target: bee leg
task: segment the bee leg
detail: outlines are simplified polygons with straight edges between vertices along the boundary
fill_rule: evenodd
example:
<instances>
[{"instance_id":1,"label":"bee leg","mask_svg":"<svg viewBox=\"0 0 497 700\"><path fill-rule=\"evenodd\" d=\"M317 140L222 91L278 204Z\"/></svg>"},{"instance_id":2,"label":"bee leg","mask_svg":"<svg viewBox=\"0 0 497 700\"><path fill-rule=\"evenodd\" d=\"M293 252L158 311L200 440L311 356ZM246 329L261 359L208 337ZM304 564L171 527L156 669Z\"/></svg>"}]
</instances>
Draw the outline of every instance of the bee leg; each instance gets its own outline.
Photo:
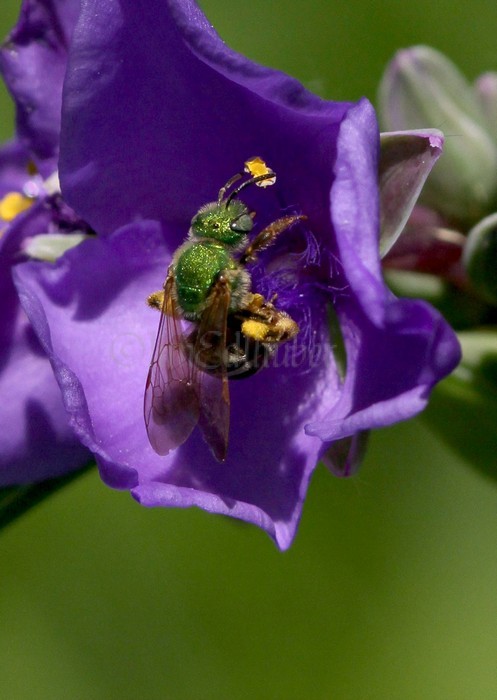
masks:
<instances>
[{"instance_id":1,"label":"bee leg","mask_svg":"<svg viewBox=\"0 0 497 700\"><path fill-rule=\"evenodd\" d=\"M266 316L273 313L275 310L274 304L278 296L276 293L272 295L270 299L268 300L262 295L258 293L248 293L245 298L245 303L242 308L245 312L253 314L262 314Z\"/></svg>"},{"instance_id":2,"label":"bee leg","mask_svg":"<svg viewBox=\"0 0 497 700\"><path fill-rule=\"evenodd\" d=\"M164 301L164 290L160 290L149 295L147 299L147 304L152 308L154 308L160 311L162 309Z\"/></svg>"},{"instance_id":3,"label":"bee leg","mask_svg":"<svg viewBox=\"0 0 497 700\"><path fill-rule=\"evenodd\" d=\"M147 304L152 308L154 308L160 311L167 316L172 316L176 318L181 318L182 315L175 300L169 295L166 299L164 290L160 290L149 295L147 299Z\"/></svg>"},{"instance_id":4,"label":"bee leg","mask_svg":"<svg viewBox=\"0 0 497 700\"><path fill-rule=\"evenodd\" d=\"M242 322L241 329L243 334L252 340L264 343L275 344L283 343L294 338L299 333L299 326L286 314L280 311L275 317L266 319L250 317Z\"/></svg>"},{"instance_id":5,"label":"bee leg","mask_svg":"<svg viewBox=\"0 0 497 700\"><path fill-rule=\"evenodd\" d=\"M279 218L263 229L245 249L240 257L239 262L243 265L249 262L255 262L257 253L267 248L274 243L278 235L298 221L308 218L303 215L293 215Z\"/></svg>"},{"instance_id":6,"label":"bee leg","mask_svg":"<svg viewBox=\"0 0 497 700\"><path fill-rule=\"evenodd\" d=\"M240 311L239 316L241 323L241 329L243 334L253 341L272 344L276 344L285 342L294 338L299 331L298 325L286 312L276 309L272 303L265 300L263 296L257 293L253 294L251 293L248 298L246 306Z\"/></svg>"},{"instance_id":7,"label":"bee leg","mask_svg":"<svg viewBox=\"0 0 497 700\"><path fill-rule=\"evenodd\" d=\"M231 297L230 304L230 312L240 309L245 307L247 298L252 297L250 292L251 280L249 273L244 268L238 268L234 270L224 270L222 274L228 282L230 286Z\"/></svg>"},{"instance_id":8,"label":"bee leg","mask_svg":"<svg viewBox=\"0 0 497 700\"><path fill-rule=\"evenodd\" d=\"M243 310L249 313L257 313L261 308L267 304L266 300L260 293L255 293L249 292L245 298L245 303L243 307Z\"/></svg>"}]
</instances>

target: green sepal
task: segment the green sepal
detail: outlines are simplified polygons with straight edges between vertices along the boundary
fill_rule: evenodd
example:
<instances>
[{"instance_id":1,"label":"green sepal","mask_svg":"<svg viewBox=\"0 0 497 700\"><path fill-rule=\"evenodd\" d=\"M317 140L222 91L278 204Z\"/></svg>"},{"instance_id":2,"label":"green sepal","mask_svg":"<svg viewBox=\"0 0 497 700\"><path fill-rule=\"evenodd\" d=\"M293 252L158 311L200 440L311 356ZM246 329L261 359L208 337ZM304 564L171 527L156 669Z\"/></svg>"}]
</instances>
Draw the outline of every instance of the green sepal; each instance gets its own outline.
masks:
<instances>
[{"instance_id":1,"label":"green sepal","mask_svg":"<svg viewBox=\"0 0 497 700\"><path fill-rule=\"evenodd\" d=\"M493 306L497 305L497 213L485 218L470 231L465 246L463 260L467 273L475 291L487 302Z\"/></svg>"},{"instance_id":2,"label":"green sepal","mask_svg":"<svg viewBox=\"0 0 497 700\"><path fill-rule=\"evenodd\" d=\"M428 407L420 417L456 452L477 469L493 479L497 480L497 328L460 333L459 338L463 348L463 359L452 375L439 384L433 392Z\"/></svg>"},{"instance_id":3,"label":"green sepal","mask_svg":"<svg viewBox=\"0 0 497 700\"><path fill-rule=\"evenodd\" d=\"M475 82L473 87L476 98L480 105L483 114L485 118L488 132L492 135L493 139L497 144L497 73L490 71L479 76Z\"/></svg>"}]
</instances>

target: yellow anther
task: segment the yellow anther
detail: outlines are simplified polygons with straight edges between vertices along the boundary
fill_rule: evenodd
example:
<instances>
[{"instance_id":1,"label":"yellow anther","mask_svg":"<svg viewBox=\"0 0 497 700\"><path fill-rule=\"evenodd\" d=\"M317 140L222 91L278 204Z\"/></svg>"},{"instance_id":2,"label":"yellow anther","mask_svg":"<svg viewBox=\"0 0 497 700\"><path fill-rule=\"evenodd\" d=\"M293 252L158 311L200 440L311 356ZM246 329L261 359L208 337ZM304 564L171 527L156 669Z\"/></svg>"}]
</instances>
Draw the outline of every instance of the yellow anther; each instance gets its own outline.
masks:
<instances>
[{"instance_id":1,"label":"yellow anther","mask_svg":"<svg viewBox=\"0 0 497 700\"><path fill-rule=\"evenodd\" d=\"M33 204L34 201L17 192L11 192L4 196L0 201L0 220L8 222L12 221L16 216L27 209Z\"/></svg>"},{"instance_id":2,"label":"yellow anther","mask_svg":"<svg viewBox=\"0 0 497 700\"><path fill-rule=\"evenodd\" d=\"M273 176L256 183L257 186L264 187L272 185L276 182L276 176L273 172L260 157L255 157L245 161L245 171L254 177L258 177L266 174Z\"/></svg>"}]
</instances>

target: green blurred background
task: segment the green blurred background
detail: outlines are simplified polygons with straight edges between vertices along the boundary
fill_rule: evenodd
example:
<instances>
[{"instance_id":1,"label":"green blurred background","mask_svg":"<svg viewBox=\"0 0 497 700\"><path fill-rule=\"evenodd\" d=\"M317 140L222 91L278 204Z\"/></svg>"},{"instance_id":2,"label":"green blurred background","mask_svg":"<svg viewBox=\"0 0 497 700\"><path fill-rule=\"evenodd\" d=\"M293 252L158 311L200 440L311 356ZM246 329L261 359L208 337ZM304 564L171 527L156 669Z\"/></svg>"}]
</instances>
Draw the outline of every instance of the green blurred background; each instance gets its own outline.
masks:
<instances>
[{"instance_id":1,"label":"green blurred background","mask_svg":"<svg viewBox=\"0 0 497 700\"><path fill-rule=\"evenodd\" d=\"M0 697L10 700L246 699L398 700L494 700L497 696L497 494L493 485L440 443L421 418L377 433L359 477L341 482L321 468L314 475L297 540L290 551L281 555L262 531L196 510L145 510L127 495L105 488L94 473L84 477L1 533ZM481 71L497 68L497 3L480 0L399 3L391 1L259 0L205 0L202 7L230 45L259 61L290 72L326 98L351 99L365 94L373 99L385 63L397 48L423 41L448 53L472 79ZM0 94L0 134L4 139L12 133L12 112L4 91ZM0 29L4 35L17 16L18 1L1 0Z\"/></svg>"}]
</instances>

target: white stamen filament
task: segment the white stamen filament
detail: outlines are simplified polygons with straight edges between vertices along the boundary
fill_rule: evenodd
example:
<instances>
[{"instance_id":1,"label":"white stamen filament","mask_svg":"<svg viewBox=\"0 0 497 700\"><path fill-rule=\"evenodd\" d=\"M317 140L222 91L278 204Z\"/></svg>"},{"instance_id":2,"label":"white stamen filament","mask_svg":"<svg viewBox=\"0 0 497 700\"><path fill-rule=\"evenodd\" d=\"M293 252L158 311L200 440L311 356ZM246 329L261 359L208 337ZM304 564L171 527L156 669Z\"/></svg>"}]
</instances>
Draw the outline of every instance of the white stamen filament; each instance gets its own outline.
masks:
<instances>
[{"instance_id":1,"label":"white stamen filament","mask_svg":"<svg viewBox=\"0 0 497 700\"><path fill-rule=\"evenodd\" d=\"M49 262L55 262L68 250L80 244L84 240L90 236L80 231L76 231L72 233L54 233L40 234L30 238L25 239L22 245L22 251L31 258L38 260Z\"/></svg>"}]
</instances>

